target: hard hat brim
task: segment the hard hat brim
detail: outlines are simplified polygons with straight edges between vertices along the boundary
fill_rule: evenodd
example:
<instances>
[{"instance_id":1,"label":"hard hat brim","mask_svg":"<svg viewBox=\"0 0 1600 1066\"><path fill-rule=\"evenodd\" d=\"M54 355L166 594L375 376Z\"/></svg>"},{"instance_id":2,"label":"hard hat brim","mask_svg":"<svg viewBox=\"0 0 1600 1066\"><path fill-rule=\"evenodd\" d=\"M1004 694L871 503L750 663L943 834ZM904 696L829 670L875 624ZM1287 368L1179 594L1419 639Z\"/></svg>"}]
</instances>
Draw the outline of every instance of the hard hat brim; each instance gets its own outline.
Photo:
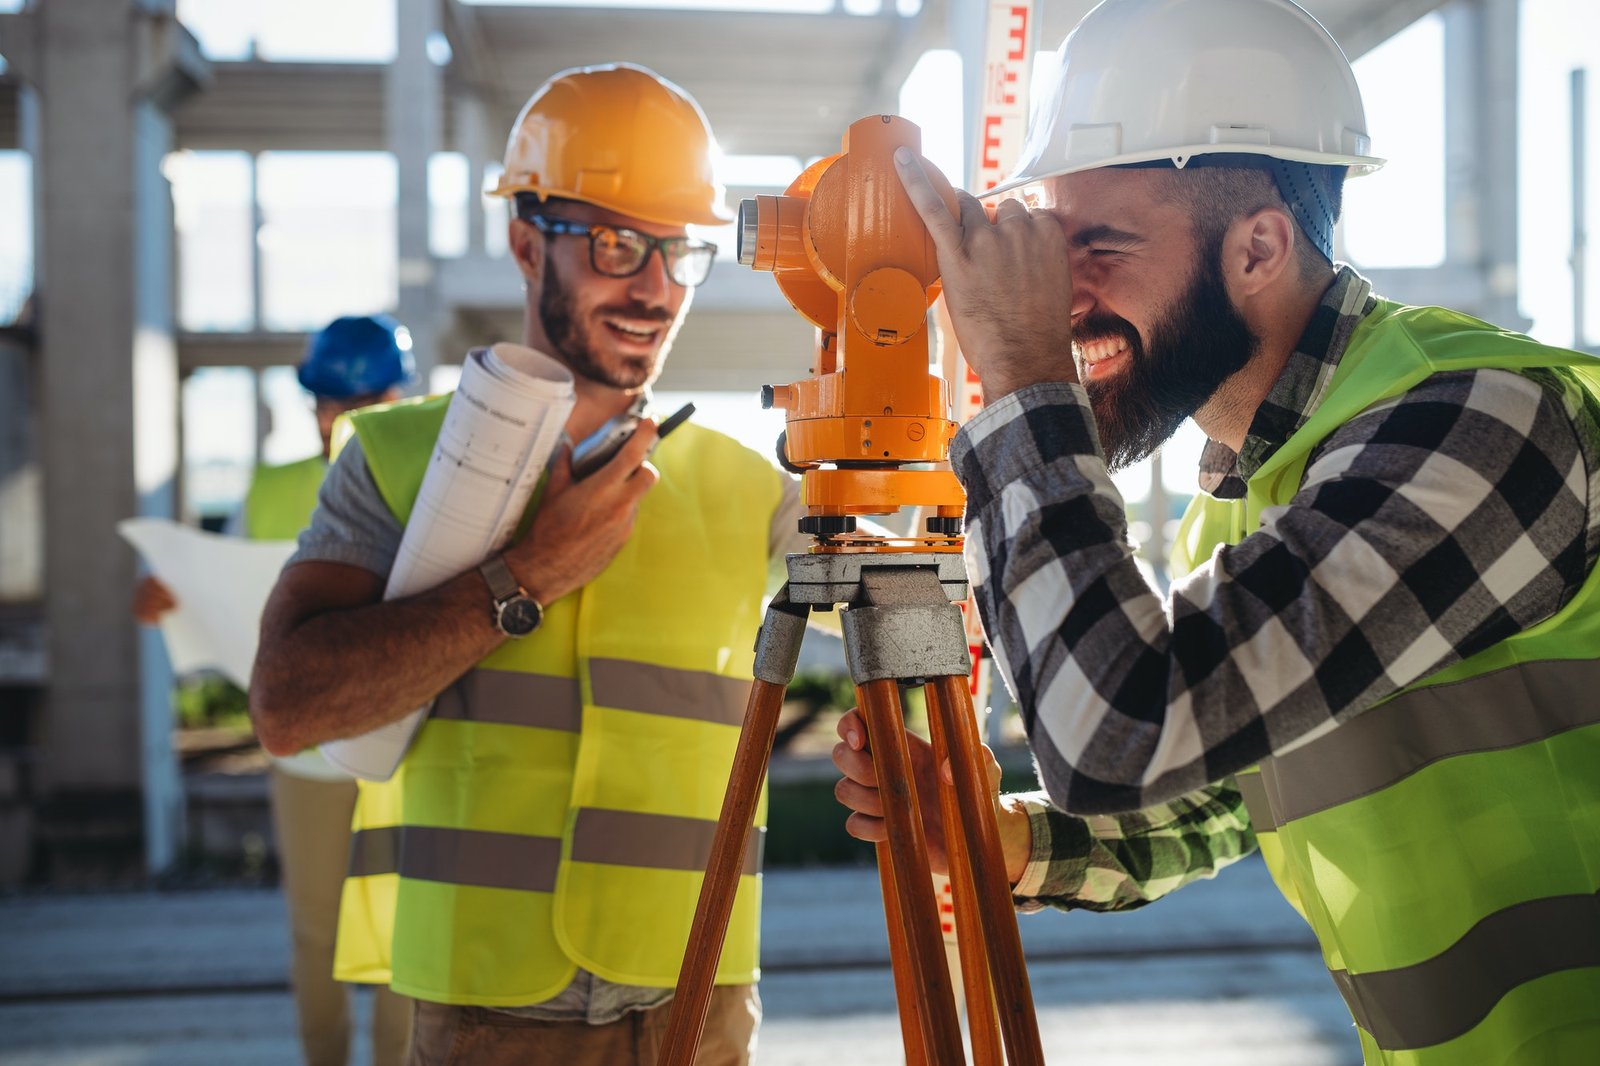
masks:
<instances>
[{"instance_id":1,"label":"hard hat brim","mask_svg":"<svg viewBox=\"0 0 1600 1066\"><path fill-rule=\"evenodd\" d=\"M993 188L976 194L979 199L992 198L1048 179L1091 170L1119 167L1134 164L1167 161L1176 169L1182 169L1194 157L1218 154L1256 155L1293 162L1332 166L1348 166L1350 177L1364 176L1380 169L1388 161L1383 158L1350 154L1335 154L1260 144L1206 144L1130 153L1072 163L1057 167L1044 167L1010 177Z\"/></svg>"}]
</instances>

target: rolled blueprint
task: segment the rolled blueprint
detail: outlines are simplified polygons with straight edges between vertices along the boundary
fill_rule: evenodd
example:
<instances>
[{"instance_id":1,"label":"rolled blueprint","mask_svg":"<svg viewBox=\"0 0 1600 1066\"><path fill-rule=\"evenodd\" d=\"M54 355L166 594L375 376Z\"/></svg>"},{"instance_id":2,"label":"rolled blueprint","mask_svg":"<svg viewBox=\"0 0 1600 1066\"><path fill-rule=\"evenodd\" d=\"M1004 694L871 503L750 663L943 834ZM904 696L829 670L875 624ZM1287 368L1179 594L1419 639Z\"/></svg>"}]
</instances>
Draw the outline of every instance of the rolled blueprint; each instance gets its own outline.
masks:
<instances>
[{"instance_id":1,"label":"rolled blueprint","mask_svg":"<svg viewBox=\"0 0 1600 1066\"><path fill-rule=\"evenodd\" d=\"M452 397L386 587L385 599L399 598L430 589L475 566L508 544L563 430L575 400L572 374L553 358L523 346L504 343L469 351L456 392ZM376 781L388 780L398 766L429 708L424 706L397 721L360 736L327 742L320 748L331 763L359 778Z\"/></svg>"}]
</instances>

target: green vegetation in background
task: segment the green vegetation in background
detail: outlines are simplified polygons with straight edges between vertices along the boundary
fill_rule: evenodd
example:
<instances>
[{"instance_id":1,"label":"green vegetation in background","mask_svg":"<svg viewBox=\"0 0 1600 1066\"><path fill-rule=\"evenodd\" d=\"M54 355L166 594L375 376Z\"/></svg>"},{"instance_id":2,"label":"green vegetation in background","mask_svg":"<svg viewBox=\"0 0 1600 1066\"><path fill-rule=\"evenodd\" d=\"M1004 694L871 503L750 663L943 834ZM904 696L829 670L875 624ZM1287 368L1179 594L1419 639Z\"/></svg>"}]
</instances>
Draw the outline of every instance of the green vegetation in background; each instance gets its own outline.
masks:
<instances>
[{"instance_id":1,"label":"green vegetation in background","mask_svg":"<svg viewBox=\"0 0 1600 1066\"><path fill-rule=\"evenodd\" d=\"M246 692L225 678L215 674L202 674L185 678L176 685L174 693L174 708L178 726L187 729L211 728L233 730L249 733L253 730L248 715L248 698Z\"/></svg>"}]
</instances>

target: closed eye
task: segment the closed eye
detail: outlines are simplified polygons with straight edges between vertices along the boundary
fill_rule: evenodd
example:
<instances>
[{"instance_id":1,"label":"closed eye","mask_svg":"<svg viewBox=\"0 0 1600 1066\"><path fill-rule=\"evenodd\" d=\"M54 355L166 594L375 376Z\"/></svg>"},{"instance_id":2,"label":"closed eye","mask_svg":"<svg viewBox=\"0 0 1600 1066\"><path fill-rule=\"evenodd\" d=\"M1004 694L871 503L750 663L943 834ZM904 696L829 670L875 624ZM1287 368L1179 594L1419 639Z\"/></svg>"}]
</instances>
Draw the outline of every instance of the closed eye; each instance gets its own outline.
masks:
<instances>
[{"instance_id":1,"label":"closed eye","mask_svg":"<svg viewBox=\"0 0 1600 1066\"><path fill-rule=\"evenodd\" d=\"M1126 253L1134 250L1144 243L1139 235L1104 225L1095 225L1073 235L1071 243L1088 251L1090 255L1097 256Z\"/></svg>"}]
</instances>

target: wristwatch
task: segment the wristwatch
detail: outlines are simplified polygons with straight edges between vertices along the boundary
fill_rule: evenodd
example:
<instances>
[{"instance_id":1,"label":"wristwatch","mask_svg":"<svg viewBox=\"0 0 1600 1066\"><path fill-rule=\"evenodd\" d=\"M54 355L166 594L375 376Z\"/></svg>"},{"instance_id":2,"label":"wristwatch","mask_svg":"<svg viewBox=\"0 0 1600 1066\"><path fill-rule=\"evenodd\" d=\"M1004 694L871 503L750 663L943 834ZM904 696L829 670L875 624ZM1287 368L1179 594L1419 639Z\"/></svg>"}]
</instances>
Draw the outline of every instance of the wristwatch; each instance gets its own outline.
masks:
<instances>
[{"instance_id":1,"label":"wristwatch","mask_svg":"<svg viewBox=\"0 0 1600 1066\"><path fill-rule=\"evenodd\" d=\"M513 638L523 637L535 631L541 624L544 612L542 605L522 588L501 555L494 555L477 567L488 585L493 600L492 615L494 623L501 633Z\"/></svg>"}]
</instances>

